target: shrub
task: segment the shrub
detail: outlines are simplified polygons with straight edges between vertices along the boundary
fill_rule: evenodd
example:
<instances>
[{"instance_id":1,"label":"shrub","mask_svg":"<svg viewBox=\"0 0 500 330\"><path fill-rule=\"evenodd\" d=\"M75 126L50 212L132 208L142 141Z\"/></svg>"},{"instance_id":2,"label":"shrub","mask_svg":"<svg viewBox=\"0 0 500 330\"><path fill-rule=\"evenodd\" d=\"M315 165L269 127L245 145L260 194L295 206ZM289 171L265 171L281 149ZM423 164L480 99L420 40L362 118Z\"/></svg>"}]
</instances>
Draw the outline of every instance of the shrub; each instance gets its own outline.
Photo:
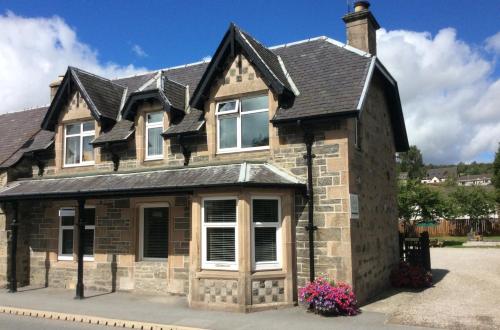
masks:
<instances>
[{"instance_id":1,"label":"shrub","mask_svg":"<svg viewBox=\"0 0 500 330\"><path fill-rule=\"evenodd\" d=\"M415 266L411 265L407 262L402 261L396 268L392 270L390 277L391 285L397 288L416 288L414 289L430 287L432 284L432 276L431 272L427 271L421 266Z\"/></svg>"},{"instance_id":2,"label":"shrub","mask_svg":"<svg viewBox=\"0 0 500 330\"><path fill-rule=\"evenodd\" d=\"M334 316L341 315L355 315L359 313L359 310L357 306L357 301L354 293L349 285L344 283L335 283L324 276L320 276L314 281L309 283L304 287L299 289L299 300L310 309L321 315L330 315Z\"/></svg>"}]
</instances>

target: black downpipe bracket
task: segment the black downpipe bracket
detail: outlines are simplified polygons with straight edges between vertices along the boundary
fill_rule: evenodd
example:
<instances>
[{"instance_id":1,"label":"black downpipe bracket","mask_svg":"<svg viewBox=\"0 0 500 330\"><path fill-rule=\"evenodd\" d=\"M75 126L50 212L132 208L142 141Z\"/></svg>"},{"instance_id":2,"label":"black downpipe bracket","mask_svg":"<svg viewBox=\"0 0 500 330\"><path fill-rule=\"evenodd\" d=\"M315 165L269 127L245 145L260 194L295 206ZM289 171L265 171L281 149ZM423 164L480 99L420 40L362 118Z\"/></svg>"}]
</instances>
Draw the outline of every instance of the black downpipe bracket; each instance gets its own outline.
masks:
<instances>
[{"instance_id":1,"label":"black downpipe bracket","mask_svg":"<svg viewBox=\"0 0 500 330\"><path fill-rule=\"evenodd\" d=\"M312 152L312 145L314 141L314 135L311 133L305 133L304 137L304 141L306 145L306 154L303 156L307 163L307 188L308 210L308 224L304 228L308 231L309 239L309 251L310 273L310 280L312 283L315 279L315 264L314 259L315 255L314 250L314 231L317 230L317 226L314 225L314 192L313 185L312 168L313 160L316 156Z\"/></svg>"},{"instance_id":2,"label":"black downpipe bracket","mask_svg":"<svg viewBox=\"0 0 500 330\"><path fill-rule=\"evenodd\" d=\"M13 218L11 224L11 247L10 270L10 278L9 293L13 293L17 292L17 252L18 230L18 201L12 202L13 214Z\"/></svg>"},{"instance_id":3,"label":"black downpipe bracket","mask_svg":"<svg viewBox=\"0 0 500 330\"><path fill-rule=\"evenodd\" d=\"M75 299L84 299L83 269L84 263L83 261L84 257L84 241L85 221L86 223L85 214L85 199L78 199L78 242L77 265L77 277L76 294Z\"/></svg>"}]
</instances>

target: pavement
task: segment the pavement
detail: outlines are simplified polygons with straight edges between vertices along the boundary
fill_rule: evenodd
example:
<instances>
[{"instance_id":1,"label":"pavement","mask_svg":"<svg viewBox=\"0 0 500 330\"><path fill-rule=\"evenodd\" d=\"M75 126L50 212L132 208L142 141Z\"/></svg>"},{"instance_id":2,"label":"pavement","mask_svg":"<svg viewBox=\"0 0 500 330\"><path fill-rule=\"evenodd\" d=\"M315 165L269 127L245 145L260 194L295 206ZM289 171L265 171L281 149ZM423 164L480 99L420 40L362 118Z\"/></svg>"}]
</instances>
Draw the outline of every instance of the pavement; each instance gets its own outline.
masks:
<instances>
[{"instance_id":1,"label":"pavement","mask_svg":"<svg viewBox=\"0 0 500 330\"><path fill-rule=\"evenodd\" d=\"M500 249L492 248L432 248L431 253L431 261L433 270L434 286L419 292L405 291L388 291L375 302L364 307L364 311L384 313L388 315L388 322L392 324L401 324L451 329L500 329Z\"/></svg>"},{"instance_id":2,"label":"pavement","mask_svg":"<svg viewBox=\"0 0 500 330\"><path fill-rule=\"evenodd\" d=\"M16 316L5 314L0 314L0 329L17 330L54 330L52 329L63 330L107 330L111 329L109 327L85 324L71 322L67 322L27 317L20 316Z\"/></svg>"},{"instance_id":3,"label":"pavement","mask_svg":"<svg viewBox=\"0 0 500 330\"><path fill-rule=\"evenodd\" d=\"M386 324L387 315L383 313L366 311L355 317L322 317L308 312L302 307L296 307L252 313L239 313L216 311L199 310L188 308L186 297L172 296L151 296L125 292L105 293L87 293L87 298L83 300L75 300L73 290L28 287L20 288L19 292L13 294L0 289L0 306L74 314L123 320L149 322L164 325L208 329L253 329L285 329L289 330L322 329L420 329L406 325ZM7 321L0 318L0 322L14 322L18 320L25 323L32 324L27 319L39 320L26 316L12 317L8 315ZM70 321L52 321L40 319L42 326L48 321L67 325Z\"/></svg>"}]
</instances>

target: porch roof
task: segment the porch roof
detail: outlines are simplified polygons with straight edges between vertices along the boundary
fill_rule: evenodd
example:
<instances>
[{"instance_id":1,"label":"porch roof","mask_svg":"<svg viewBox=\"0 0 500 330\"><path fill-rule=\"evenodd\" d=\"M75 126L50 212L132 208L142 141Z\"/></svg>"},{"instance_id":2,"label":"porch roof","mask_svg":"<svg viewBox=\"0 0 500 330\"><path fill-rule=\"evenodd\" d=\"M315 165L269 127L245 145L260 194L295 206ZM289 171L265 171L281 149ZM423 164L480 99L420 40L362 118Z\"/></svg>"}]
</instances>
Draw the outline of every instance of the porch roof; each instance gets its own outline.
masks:
<instances>
[{"instance_id":1,"label":"porch roof","mask_svg":"<svg viewBox=\"0 0 500 330\"><path fill-rule=\"evenodd\" d=\"M233 186L274 187L305 188L305 184L295 177L272 165L265 163L248 163L205 166L201 167L186 167L173 169L153 170L141 172L104 174L74 177L67 177L21 180L11 182L5 188L0 190L0 201L40 199L98 198L104 196L137 196L166 193L189 192L196 188L201 188Z\"/></svg>"}]
</instances>

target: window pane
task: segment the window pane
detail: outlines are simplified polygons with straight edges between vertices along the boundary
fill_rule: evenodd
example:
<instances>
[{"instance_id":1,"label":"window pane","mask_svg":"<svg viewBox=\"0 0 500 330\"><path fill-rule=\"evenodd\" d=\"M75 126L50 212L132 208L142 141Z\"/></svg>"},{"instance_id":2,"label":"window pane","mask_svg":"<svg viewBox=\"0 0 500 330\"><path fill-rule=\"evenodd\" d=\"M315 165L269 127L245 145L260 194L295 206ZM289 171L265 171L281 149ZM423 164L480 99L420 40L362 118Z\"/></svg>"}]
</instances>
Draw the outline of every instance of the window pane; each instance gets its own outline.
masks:
<instances>
[{"instance_id":1,"label":"window pane","mask_svg":"<svg viewBox=\"0 0 500 330\"><path fill-rule=\"evenodd\" d=\"M95 208L86 208L84 209L85 215L85 221L86 219L85 225L95 225Z\"/></svg>"},{"instance_id":2,"label":"window pane","mask_svg":"<svg viewBox=\"0 0 500 330\"><path fill-rule=\"evenodd\" d=\"M268 109L268 97L269 96L266 95L262 96L249 98L245 98L241 100L241 112L257 110Z\"/></svg>"},{"instance_id":3,"label":"window pane","mask_svg":"<svg viewBox=\"0 0 500 330\"><path fill-rule=\"evenodd\" d=\"M241 116L241 127L242 133L241 142L243 148L252 147L265 146L269 145L269 124L268 113L266 110L265 112L261 112L244 115Z\"/></svg>"},{"instance_id":4,"label":"window pane","mask_svg":"<svg viewBox=\"0 0 500 330\"><path fill-rule=\"evenodd\" d=\"M149 128L148 131L148 156L153 156L162 155L163 153L163 137L161 136L162 130L161 126L157 128Z\"/></svg>"},{"instance_id":5,"label":"window pane","mask_svg":"<svg viewBox=\"0 0 500 330\"><path fill-rule=\"evenodd\" d=\"M252 204L253 218L253 222L267 222L265 223L274 222L279 222L278 215L278 200L272 199L254 199Z\"/></svg>"},{"instance_id":6,"label":"window pane","mask_svg":"<svg viewBox=\"0 0 500 330\"><path fill-rule=\"evenodd\" d=\"M62 243L61 241L62 248L61 253L64 255L71 255L73 252L73 230L67 229L63 230L62 231Z\"/></svg>"},{"instance_id":7,"label":"window pane","mask_svg":"<svg viewBox=\"0 0 500 330\"><path fill-rule=\"evenodd\" d=\"M262 228L255 228L255 262L272 261L277 261L276 242L276 228L264 227Z\"/></svg>"},{"instance_id":8,"label":"window pane","mask_svg":"<svg viewBox=\"0 0 500 330\"><path fill-rule=\"evenodd\" d=\"M236 109L237 100L236 102L235 100L233 101L223 102L218 104L218 113L222 113L226 112L235 111Z\"/></svg>"},{"instance_id":9,"label":"window pane","mask_svg":"<svg viewBox=\"0 0 500 330\"><path fill-rule=\"evenodd\" d=\"M148 113L147 116L147 123L151 124L152 123L161 123L163 120L163 112L159 111L161 112L156 112Z\"/></svg>"},{"instance_id":10,"label":"window pane","mask_svg":"<svg viewBox=\"0 0 500 330\"><path fill-rule=\"evenodd\" d=\"M90 142L94 140L94 136L93 135L91 136L85 136L82 138L83 144L83 148L82 153L83 151L82 160L84 162L89 161L93 161L94 159L94 151L93 146Z\"/></svg>"},{"instance_id":11,"label":"window pane","mask_svg":"<svg viewBox=\"0 0 500 330\"><path fill-rule=\"evenodd\" d=\"M62 216L61 219L61 225L64 226L73 226L74 224L74 216Z\"/></svg>"},{"instance_id":12,"label":"window pane","mask_svg":"<svg viewBox=\"0 0 500 330\"><path fill-rule=\"evenodd\" d=\"M66 125L66 133L67 135L80 134L81 130L81 126L79 122L78 124L74 124Z\"/></svg>"},{"instance_id":13,"label":"window pane","mask_svg":"<svg viewBox=\"0 0 500 330\"><path fill-rule=\"evenodd\" d=\"M168 208L162 207L164 208L148 208L144 209L143 252L143 257L148 258L167 258L168 254Z\"/></svg>"},{"instance_id":14,"label":"window pane","mask_svg":"<svg viewBox=\"0 0 500 330\"><path fill-rule=\"evenodd\" d=\"M213 222L236 222L236 200L231 199L229 200L206 200L204 203L205 218L204 221L208 223Z\"/></svg>"},{"instance_id":15,"label":"window pane","mask_svg":"<svg viewBox=\"0 0 500 330\"><path fill-rule=\"evenodd\" d=\"M218 261L235 262L235 228L207 228L207 261Z\"/></svg>"},{"instance_id":16,"label":"window pane","mask_svg":"<svg viewBox=\"0 0 500 330\"><path fill-rule=\"evenodd\" d=\"M229 148L233 148L237 146L237 117L223 117L219 119L220 131L220 149Z\"/></svg>"},{"instance_id":17,"label":"window pane","mask_svg":"<svg viewBox=\"0 0 500 330\"><path fill-rule=\"evenodd\" d=\"M79 135L74 137L70 137L66 138L66 164L76 164L80 163L80 139Z\"/></svg>"},{"instance_id":18,"label":"window pane","mask_svg":"<svg viewBox=\"0 0 500 330\"><path fill-rule=\"evenodd\" d=\"M89 122L87 122L83 123L83 131L94 131L95 129L95 122L91 121Z\"/></svg>"},{"instance_id":19,"label":"window pane","mask_svg":"<svg viewBox=\"0 0 500 330\"><path fill-rule=\"evenodd\" d=\"M84 232L84 255L89 256L93 256L94 254L94 229L85 229Z\"/></svg>"}]
</instances>

